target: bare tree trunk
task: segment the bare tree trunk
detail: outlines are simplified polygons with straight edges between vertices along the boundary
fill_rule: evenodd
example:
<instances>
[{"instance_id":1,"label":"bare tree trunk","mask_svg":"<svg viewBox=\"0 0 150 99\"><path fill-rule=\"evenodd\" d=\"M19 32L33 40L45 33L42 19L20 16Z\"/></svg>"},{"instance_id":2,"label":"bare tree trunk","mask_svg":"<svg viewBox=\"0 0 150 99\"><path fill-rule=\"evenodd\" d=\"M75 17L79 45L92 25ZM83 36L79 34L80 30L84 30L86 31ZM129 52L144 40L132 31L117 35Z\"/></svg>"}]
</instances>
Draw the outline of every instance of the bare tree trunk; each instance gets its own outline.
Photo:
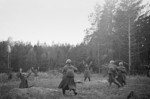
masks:
<instances>
[{"instance_id":1,"label":"bare tree trunk","mask_svg":"<svg viewBox=\"0 0 150 99\"><path fill-rule=\"evenodd\" d=\"M100 50L99 46L100 48L100 45L98 41L98 61L99 73L101 72L100 59L100 51L99 50Z\"/></svg>"},{"instance_id":2,"label":"bare tree trunk","mask_svg":"<svg viewBox=\"0 0 150 99\"><path fill-rule=\"evenodd\" d=\"M8 70L9 68L9 51L8 53Z\"/></svg>"},{"instance_id":3,"label":"bare tree trunk","mask_svg":"<svg viewBox=\"0 0 150 99\"><path fill-rule=\"evenodd\" d=\"M129 47L129 51L128 49L129 53L128 51L129 57L129 61L128 59L129 63L129 75L131 72L131 35L130 30L131 32L130 27L131 29L130 24L130 16L129 14L128 27L128 38L129 42L128 40L129 45L128 43Z\"/></svg>"}]
</instances>

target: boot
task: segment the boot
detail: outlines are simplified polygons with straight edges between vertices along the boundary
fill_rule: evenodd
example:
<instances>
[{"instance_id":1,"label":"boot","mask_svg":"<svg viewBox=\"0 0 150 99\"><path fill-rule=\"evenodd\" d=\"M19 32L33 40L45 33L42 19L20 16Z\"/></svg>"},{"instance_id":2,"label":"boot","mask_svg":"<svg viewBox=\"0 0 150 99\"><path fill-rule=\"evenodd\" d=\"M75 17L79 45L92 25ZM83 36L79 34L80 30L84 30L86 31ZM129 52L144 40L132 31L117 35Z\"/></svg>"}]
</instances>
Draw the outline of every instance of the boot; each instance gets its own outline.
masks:
<instances>
[{"instance_id":1,"label":"boot","mask_svg":"<svg viewBox=\"0 0 150 99\"><path fill-rule=\"evenodd\" d=\"M73 89L74 94L77 95L77 93L75 89Z\"/></svg>"},{"instance_id":2,"label":"boot","mask_svg":"<svg viewBox=\"0 0 150 99\"><path fill-rule=\"evenodd\" d=\"M65 89L62 89L63 95L65 95Z\"/></svg>"}]
</instances>

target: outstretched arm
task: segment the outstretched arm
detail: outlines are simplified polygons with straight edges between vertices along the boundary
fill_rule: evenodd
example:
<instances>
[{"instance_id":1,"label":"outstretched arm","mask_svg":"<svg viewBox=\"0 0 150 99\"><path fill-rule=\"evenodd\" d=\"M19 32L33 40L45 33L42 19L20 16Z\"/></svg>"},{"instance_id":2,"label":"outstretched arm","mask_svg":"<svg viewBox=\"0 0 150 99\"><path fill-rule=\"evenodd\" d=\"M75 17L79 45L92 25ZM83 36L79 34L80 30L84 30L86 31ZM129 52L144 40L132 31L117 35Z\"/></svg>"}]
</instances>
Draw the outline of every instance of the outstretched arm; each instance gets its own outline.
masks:
<instances>
[{"instance_id":1,"label":"outstretched arm","mask_svg":"<svg viewBox=\"0 0 150 99\"><path fill-rule=\"evenodd\" d=\"M67 70L67 67L65 65L62 70L62 73L65 74Z\"/></svg>"},{"instance_id":2,"label":"outstretched arm","mask_svg":"<svg viewBox=\"0 0 150 99\"><path fill-rule=\"evenodd\" d=\"M75 70L73 71L75 71L79 70L74 66L71 67Z\"/></svg>"},{"instance_id":3,"label":"outstretched arm","mask_svg":"<svg viewBox=\"0 0 150 99\"><path fill-rule=\"evenodd\" d=\"M82 61L83 65L85 65L85 61L84 60Z\"/></svg>"},{"instance_id":4,"label":"outstretched arm","mask_svg":"<svg viewBox=\"0 0 150 99\"><path fill-rule=\"evenodd\" d=\"M93 62L91 61L89 64L89 68L91 66Z\"/></svg>"},{"instance_id":5,"label":"outstretched arm","mask_svg":"<svg viewBox=\"0 0 150 99\"><path fill-rule=\"evenodd\" d=\"M29 74L28 72L27 79L31 74L33 72L30 72Z\"/></svg>"}]
</instances>

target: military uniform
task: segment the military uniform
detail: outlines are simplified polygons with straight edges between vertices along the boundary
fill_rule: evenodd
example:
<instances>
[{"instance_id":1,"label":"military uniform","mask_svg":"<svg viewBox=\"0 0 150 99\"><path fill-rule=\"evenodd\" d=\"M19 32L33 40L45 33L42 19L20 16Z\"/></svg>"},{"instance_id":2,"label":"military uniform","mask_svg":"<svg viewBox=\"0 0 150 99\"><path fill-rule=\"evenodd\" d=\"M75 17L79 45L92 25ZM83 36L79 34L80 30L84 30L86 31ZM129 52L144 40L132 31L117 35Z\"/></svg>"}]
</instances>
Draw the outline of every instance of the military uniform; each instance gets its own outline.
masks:
<instances>
[{"instance_id":1,"label":"military uniform","mask_svg":"<svg viewBox=\"0 0 150 99\"><path fill-rule=\"evenodd\" d=\"M74 80L74 71L78 69L77 68L70 64L66 64L63 69L63 78L58 88L61 88L63 92L64 95L65 93L65 91L68 90L73 90L75 95L77 94L76 89L76 84Z\"/></svg>"},{"instance_id":2,"label":"military uniform","mask_svg":"<svg viewBox=\"0 0 150 99\"><path fill-rule=\"evenodd\" d=\"M20 88L28 88L29 87L28 84L27 78L29 77L31 73L28 74L26 78L25 75L24 75L21 73L19 73L18 76L19 77L21 81L19 87Z\"/></svg>"},{"instance_id":3,"label":"military uniform","mask_svg":"<svg viewBox=\"0 0 150 99\"><path fill-rule=\"evenodd\" d=\"M108 72L109 76L108 81L110 85L110 87L112 83L116 84L119 88L120 87L120 83L116 80L116 76L118 75L117 68L117 66L112 63L111 62L108 66Z\"/></svg>"},{"instance_id":4,"label":"military uniform","mask_svg":"<svg viewBox=\"0 0 150 99\"><path fill-rule=\"evenodd\" d=\"M90 82L90 72L89 65L87 63L85 66L84 76L84 80L85 82L87 78L88 78Z\"/></svg>"},{"instance_id":5,"label":"military uniform","mask_svg":"<svg viewBox=\"0 0 150 99\"><path fill-rule=\"evenodd\" d=\"M126 69L123 65L119 65L121 66L117 67L118 72L118 76L117 79L122 86L125 85L126 85Z\"/></svg>"}]
</instances>

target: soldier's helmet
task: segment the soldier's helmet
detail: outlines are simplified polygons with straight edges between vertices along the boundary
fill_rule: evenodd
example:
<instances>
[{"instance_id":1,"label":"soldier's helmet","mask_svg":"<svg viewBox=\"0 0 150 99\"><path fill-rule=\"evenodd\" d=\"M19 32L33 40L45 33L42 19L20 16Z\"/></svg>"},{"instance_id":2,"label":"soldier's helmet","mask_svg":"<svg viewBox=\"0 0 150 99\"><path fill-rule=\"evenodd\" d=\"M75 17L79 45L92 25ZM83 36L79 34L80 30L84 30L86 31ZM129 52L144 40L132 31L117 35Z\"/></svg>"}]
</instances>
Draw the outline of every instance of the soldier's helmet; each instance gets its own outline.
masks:
<instances>
[{"instance_id":1,"label":"soldier's helmet","mask_svg":"<svg viewBox=\"0 0 150 99\"><path fill-rule=\"evenodd\" d=\"M110 64L114 64L114 60L112 60L111 59Z\"/></svg>"},{"instance_id":2,"label":"soldier's helmet","mask_svg":"<svg viewBox=\"0 0 150 99\"><path fill-rule=\"evenodd\" d=\"M20 67L19 72L22 72L22 68L21 69Z\"/></svg>"},{"instance_id":3,"label":"soldier's helmet","mask_svg":"<svg viewBox=\"0 0 150 99\"><path fill-rule=\"evenodd\" d=\"M66 62L66 64L70 64L71 63L71 59L67 59Z\"/></svg>"},{"instance_id":4,"label":"soldier's helmet","mask_svg":"<svg viewBox=\"0 0 150 99\"><path fill-rule=\"evenodd\" d=\"M123 64L123 62L119 62L119 66L122 66Z\"/></svg>"}]
</instances>

